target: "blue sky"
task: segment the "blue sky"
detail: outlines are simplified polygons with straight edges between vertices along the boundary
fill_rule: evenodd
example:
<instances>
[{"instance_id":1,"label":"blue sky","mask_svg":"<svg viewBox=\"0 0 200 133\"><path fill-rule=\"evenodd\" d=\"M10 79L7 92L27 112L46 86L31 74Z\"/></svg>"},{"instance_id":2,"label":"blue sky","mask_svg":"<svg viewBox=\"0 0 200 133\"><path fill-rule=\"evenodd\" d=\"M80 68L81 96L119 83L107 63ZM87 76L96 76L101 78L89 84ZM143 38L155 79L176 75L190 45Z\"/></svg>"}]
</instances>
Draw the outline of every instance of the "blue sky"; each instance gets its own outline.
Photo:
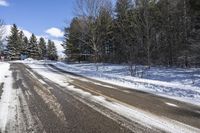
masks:
<instances>
[{"instance_id":1,"label":"blue sky","mask_svg":"<svg viewBox=\"0 0 200 133\"><path fill-rule=\"evenodd\" d=\"M7 36L10 32L10 25L15 24L21 29L19 30L23 30L26 36L30 37L32 32L33 33L38 37L36 38L43 37L46 39L50 39L54 41L59 52L60 54L64 50L62 46L61 46L63 38L63 31L64 27L69 26L70 23L72 19L75 15L74 8L75 4L75 0L0 0L0 19L3 19L7 26ZM115 0L113 0L114 3Z\"/></svg>"},{"instance_id":2,"label":"blue sky","mask_svg":"<svg viewBox=\"0 0 200 133\"><path fill-rule=\"evenodd\" d=\"M36 34L37 35L44 35L46 30L47 30L53 27L61 29L63 29L66 24L69 24L74 15L73 6L75 5L74 0L0 0L0 18L4 20L6 24L11 24L15 23L20 27Z\"/></svg>"}]
</instances>

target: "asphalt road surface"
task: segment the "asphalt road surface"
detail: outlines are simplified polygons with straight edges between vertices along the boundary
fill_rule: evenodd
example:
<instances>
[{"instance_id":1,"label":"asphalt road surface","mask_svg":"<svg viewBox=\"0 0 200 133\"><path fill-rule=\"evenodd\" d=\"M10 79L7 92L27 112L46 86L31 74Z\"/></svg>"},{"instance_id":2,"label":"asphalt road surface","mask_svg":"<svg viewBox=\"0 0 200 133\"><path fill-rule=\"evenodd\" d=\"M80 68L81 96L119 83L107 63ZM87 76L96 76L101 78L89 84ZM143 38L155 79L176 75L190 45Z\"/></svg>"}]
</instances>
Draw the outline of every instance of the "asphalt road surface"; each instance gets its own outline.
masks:
<instances>
[{"instance_id":1,"label":"asphalt road surface","mask_svg":"<svg viewBox=\"0 0 200 133\"><path fill-rule=\"evenodd\" d=\"M27 133L31 132L42 133L115 133L148 132L152 133L161 132L166 132L165 130L154 127L144 125L139 122L132 119L129 119L110 109L84 97L75 93L58 84L39 74L33 69L23 64L17 63L11 63L10 70L12 71L13 81L13 87L16 91L16 98L19 104L16 104L15 115L14 121L9 121L4 132L12 133ZM137 108L161 118L166 118L174 122L184 126L193 132L200 132L200 107L170 99L157 96L147 93L100 82L69 73L49 65L44 65L45 68L55 73L62 75L68 76L72 79L68 82L74 86L92 94L97 96L101 96L112 102L117 102L130 108ZM87 79L85 80L79 80L79 76L82 79Z\"/></svg>"}]
</instances>

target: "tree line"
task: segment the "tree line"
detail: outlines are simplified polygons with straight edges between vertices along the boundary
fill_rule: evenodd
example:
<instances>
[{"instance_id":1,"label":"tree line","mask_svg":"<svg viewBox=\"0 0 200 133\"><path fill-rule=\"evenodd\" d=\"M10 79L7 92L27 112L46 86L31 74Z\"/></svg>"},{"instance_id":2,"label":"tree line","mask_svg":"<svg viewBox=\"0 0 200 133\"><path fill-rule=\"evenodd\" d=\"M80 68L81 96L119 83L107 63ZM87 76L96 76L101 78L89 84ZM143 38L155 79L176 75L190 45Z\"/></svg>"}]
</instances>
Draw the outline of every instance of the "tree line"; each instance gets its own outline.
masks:
<instances>
[{"instance_id":1,"label":"tree line","mask_svg":"<svg viewBox=\"0 0 200 133\"><path fill-rule=\"evenodd\" d=\"M195 66L200 66L200 1L194 0L121 0L117 0L113 10L112 1L106 0L76 0L76 8L74 9L77 14L76 15L69 26L65 28L65 33L63 45L65 49L65 53L67 56L69 61L86 61L116 63L124 63L128 64L132 67L137 64L152 66L153 65L176 66L186 67Z\"/></svg>"},{"instance_id":2,"label":"tree line","mask_svg":"<svg viewBox=\"0 0 200 133\"><path fill-rule=\"evenodd\" d=\"M52 60L56 60L58 59L57 50L53 41L50 40L49 39L47 43L43 37L42 36L39 40L39 42L34 34L32 34L30 38L27 38L22 31L19 30L16 24L14 24L11 28L11 33L7 38L7 49L6 49L8 57L12 60L14 60L24 58L31 58L39 60L47 59Z\"/></svg>"}]
</instances>

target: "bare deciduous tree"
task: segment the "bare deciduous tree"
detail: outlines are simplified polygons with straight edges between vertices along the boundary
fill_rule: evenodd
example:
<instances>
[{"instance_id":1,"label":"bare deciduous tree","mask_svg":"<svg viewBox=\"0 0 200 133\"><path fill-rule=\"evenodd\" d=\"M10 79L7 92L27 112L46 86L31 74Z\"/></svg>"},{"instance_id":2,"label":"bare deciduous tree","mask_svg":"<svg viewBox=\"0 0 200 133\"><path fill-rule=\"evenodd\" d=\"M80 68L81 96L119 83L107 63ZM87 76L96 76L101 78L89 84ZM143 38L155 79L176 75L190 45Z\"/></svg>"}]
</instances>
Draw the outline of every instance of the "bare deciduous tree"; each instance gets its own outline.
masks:
<instances>
[{"instance_id":1,"label":"bare deciduous tree","mask_svg":"<svg viewBox=\"0 0 200 133\"><path fill-rule=\"evenodd\" d=\"M76 6L75 11L78 17L82 18L83 20L80 27L83 27L79 30L83 30L81 32L85 35L83 36L87 36L88 40L87 42L84 40L83 39L83 43L87 43L89 45L94 52L93 55L97 70L98 70L98 64L100 50L101 40L102 39L101 34L97 31L100 21L98 18L100 14L102 9L106 10L105 9L110 11L112 7L111 5L111 1L109 0L76 0Z\"/></svg>"}]
</instances>

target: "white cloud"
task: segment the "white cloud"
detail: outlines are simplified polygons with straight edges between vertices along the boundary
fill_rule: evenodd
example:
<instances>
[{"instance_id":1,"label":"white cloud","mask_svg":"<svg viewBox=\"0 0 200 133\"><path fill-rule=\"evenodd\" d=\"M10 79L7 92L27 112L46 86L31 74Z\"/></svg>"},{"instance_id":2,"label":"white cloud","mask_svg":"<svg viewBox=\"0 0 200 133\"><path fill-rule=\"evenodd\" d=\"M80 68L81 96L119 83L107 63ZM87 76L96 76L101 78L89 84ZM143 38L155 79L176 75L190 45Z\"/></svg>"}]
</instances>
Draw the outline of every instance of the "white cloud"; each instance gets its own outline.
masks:
<instances>
[{"instance_id":1,"label":"white cloud","mask_svg":"<svg viewBox=\"0 0 200 133\"><path fill-rule=\"evenodd\" d=\"M56 38L60 37L63 37L64 36L64 32L57 28L53 27L51 28L46 30L45 33L46 33L52 36L53 37L58 37Z\"/></svg>"},{"instance_id":2,"label":"white cloud","mask_svg":"<svg viewBox=\"0 0 200 133\"><path fill-rule=\"evenodd\" d=\"M0 6L9 6L9 3L5 0L0 0Z\"/></svg>"}]
</instances>

